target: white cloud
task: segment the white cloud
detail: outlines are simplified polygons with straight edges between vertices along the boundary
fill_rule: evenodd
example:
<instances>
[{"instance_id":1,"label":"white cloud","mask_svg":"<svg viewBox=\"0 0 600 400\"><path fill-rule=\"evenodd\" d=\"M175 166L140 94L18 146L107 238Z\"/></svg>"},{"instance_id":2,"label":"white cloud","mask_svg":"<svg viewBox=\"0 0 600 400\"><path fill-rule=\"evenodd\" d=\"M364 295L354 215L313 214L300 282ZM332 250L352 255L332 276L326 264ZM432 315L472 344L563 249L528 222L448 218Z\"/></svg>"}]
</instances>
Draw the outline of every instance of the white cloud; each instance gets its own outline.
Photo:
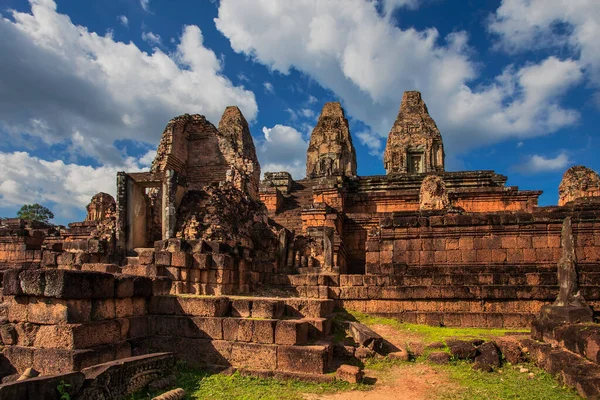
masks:
<instances>
[{"instance_id":1,"label":"white cloud","mask_svg":"<svg viewBox=\"0 0 600 400\"><path fill-rule=\"evenodd\" d=\"M490 32L497 35L499 39L497 46L502 49L512 53L517 52L527 52L537 49L560 49L561 53L569 52L574 56L585 70L594 85L600 86L600 27L600 2L596 0L503 0L501 5L490 18L488 28Z\"/></svg>"},{"instance_id":2,"label":"white cloud","mask_svg":"<svg viewBox=\"0 0 600 400\"><path fill-rule=\"evenodd\" d=\"M274 94L275 92L273 84L269 82L264 82L263 84L265 91L266 92L270 94Z\"/></svg>"},{"instance_id":3,"label":"white cloud","mask_svg":"<svg viewBox=\"0 0 600 400\"><path fill-rule=\"evenodd\" d=\"M149 7L150 0L140 0L140 4L143 10L147 12L150 12Z\"/></svg>"},{"instance_id":4,"label":"white cloud","mask_svg":"<svg viewBox=\"0 0 600 400\"><path fill-rule=\"evenodd\" d=\"M257 150L262 172L273 172L286 171L293 175L293 179L301 179L305 177L306 173L306 153L308 146L301 133L292 127L278 124L271 128L263 127L262 131L264 136L262 139L257 142Z\"/></svg>"},{"instance_id":5,"label":"white cloud","mask_svg":"<svg viewBox=\"0 0 600 400\"><path fill-rule=\"evenodd\" d=\"M294 121L298 119L298 115L297 114L293 109L289 108L283 110L288 113L291 121Z\"/></svg>"},{"instance_id":6,"label":"white cloud","mask_svg":"<svg viewBox=\"0 0 600 400\"><path fill-rule=\"evenodd\" d=\"M392 12L399 8L405 7L412 10L419 8L419 0L382 0L383 11L385 15L391 15Z\"/></svg>"},{"instance_id":7,"label":"white cloud","mask_svg":"<svg viewBox=\"0 0 600 400\"><path fill-rule=\"evenodd\" d=\"M0 198L0 207L8 208L25 204L54 202L60 204L61 212L67 215L72 215L73 209L84 209L93 195L101 191L114 195L116 194L116 175L118 171L125 170L133 172L141 170L144 166L139 160L129 157L121 165L96 167L73 164L66 164L61 160L49 161L33 156L26 152L16 152L10 153L0 152Z\"/></svg>"},{"instance_id":8,"label":"white cloud","mask_svg":"<svg viewBox=\"0 0 600 400\"><path fill-rule=\"evenodd\" d=\"M204 47L202 34L198 26L185 26L173 53L167 54L156 48L150 53L143 52L133 43L115 42L111 36L102 36L81 26L74 25L68 16L57 13L55 3L50 0L31 0L32 13L12 12L13 21L0 17L0 85L0 131L19 139L23 133L37 138L29 142L42 144L71 143L71 147L80 149L88 156L98 157L100 163L122 164L122 154L114 149L113 142L118 139L130 139L156 145L163 129L170 118L183 113L199 113L216 123L227 105L237 104L249 121L254 120L258 111L254 93L231 83L222 73L222 64L212 50Z\"/></svg>"},{"instance_id":9,"label":"white cloud","mask_svg":"<svg viewBox=\"0 0 600 400\"><path fill-rule=\"evenodd\" d=\"M316 97L312 95L309 95L308 102L308 104L313 104L317 102L318 101Z\"/></svg>"},{"instance_id":10,"label":"white cloud","mask_svg":"<svg viewBox=\"0 0 600 400\"><path fill-rule=\"evenodd\" d=\"M536 64L506 67L503 73L484 83L478 81L478 66L467 43L469 38L465 32L455 32L443 38L435 28L421 30L397 28L389 18L377 12L377 2L362 0L301 0L279 3L275 8L269 0L248 2L241 0L221 0L216 26L228 39L236 52L245 54L274 70L286 74L294 68L308 75L325 88L334 92L342 101L348 115L364 122L379 136L386 137L395 119L403 90L420 90L444 137L447 154L464 152L476 146L493 143L513 137L519 138L547 134L574 123L578 117L578 112L563 107L560 103L561 95L580 82L581 72L577 63L570 59L561 60L551 57ZM533 73L552 73L552 80L544 80ZM390 7L401 3L392 1Z\"/></svg>"},{"instance_id":11,"label":"white cloud","mask_svg":"<svg viewBox=\"0 0 600 400\"><path fill-rule=\"evenodd\" d=\"M563 151L555 157L551 158L540 155L531 155L527 161L522 164L515 167L516 170L524 174L532 174L544 172L559 171L563 171L572 162L569 158L567 154Z\"/></svg>"},{"instance_id":12,"label":"white cloud","mask_svg":"<svg viewBox=\"0 0 600 400\"><path fill-rule=\"evenodd\" d=\"M360 142L368 148L370 154L374 156L381 157L383 156L382 144L382 140L380 136L367 131L363 131L356 134Z\"/></svg>"},{"instance_id":13,"label":"white cloud","mask_svg":"<svg viewBox=\"0 0 600 400\"><path fill-rule=\"evenodd\" d=\"M123 15L121 15L117 17L117 19L123 26L128 27L129 23L127 16Z\"/></svg>"},{"instance_id":14,"label":"white cloud","mask_svg":"<svg viewBox=\"0 0 600 400\"><path fill-rule=\"evenodd\" d=\"M162 40L160 36L161 35L155 34L152 32L143 32L141 38L149 44L155 46L161 45L162 44Z\"/></svg>"},{"instance_id":15,"label":"white cloud","mask_svg":"<svg viewBox=\"0 0 600 400\"><path fill-rule=\"evenodd\" d=\"M306 109L301 109L300 112L305 118L313 118L315 117L315 113L313 110L305 108Z\"/></svg>"}]
</instances>

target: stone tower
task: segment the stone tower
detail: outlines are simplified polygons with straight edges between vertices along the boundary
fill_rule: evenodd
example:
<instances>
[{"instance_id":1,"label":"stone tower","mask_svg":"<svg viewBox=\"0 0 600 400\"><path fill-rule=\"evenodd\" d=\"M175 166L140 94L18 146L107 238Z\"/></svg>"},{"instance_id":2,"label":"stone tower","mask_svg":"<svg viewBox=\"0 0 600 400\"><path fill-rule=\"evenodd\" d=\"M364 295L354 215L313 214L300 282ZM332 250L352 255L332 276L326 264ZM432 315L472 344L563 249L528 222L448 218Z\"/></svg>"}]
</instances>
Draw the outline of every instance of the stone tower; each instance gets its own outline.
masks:
<instances>
[{"instance_id":1,"label":"stone tower","mask_svg":"<svg viewBox=\"0 0 600 400\"><path fill-rule=\"evenodd\" d=\"M434 121L429 114L420 92L416 91L408 91L404 93L399 113L389 134L384 155L384 164L387 174L400 173L423 173L439 171L444 171L444 152L441 134Z\"/></svg>"},{"instance_id":2,"label":"stone tower","mask_svg":"<svg viewBox=\"0 0 600 400\"><path fill-rule=\"evenodd\" d=\"M328 102L324 106L311 136L310 143L307 152L307 178L313 178L327 176L356 176L356 156L349 129L348 121L345 117L344 111L339 102Z\"/></svg>"}]
</instances>

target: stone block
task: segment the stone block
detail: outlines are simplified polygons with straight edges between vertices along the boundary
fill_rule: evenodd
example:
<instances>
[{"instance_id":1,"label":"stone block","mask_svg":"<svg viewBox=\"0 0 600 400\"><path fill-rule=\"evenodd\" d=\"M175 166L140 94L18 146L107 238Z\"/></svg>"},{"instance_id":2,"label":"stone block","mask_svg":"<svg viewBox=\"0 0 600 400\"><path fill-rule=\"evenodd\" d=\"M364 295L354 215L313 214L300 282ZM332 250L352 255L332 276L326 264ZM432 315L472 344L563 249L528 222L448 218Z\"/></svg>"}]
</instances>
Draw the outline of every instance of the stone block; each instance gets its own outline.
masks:
<instances>
[{"instance_id":1,"label":"stone block","mask_svg":"<svg viewBox=\"0 0 600 400\"><path fill-rule=\"evenodd\" d=\"M228 315L230 310L230 300L226 297L178 297L177 300L181 310L181 314L208 317L223 317Z\"/></svg>"},{"instance_id":2,"label":"stone block","mask_svg":"<svg viewBox=\"0 0 600 400\"><path fill-rule=\"evenodd\" d=\"M251 314L252 312L252 318L279 319L283 316L285 309L285 304L282 300L260 299L256 298L253 300Z\"/></svg>"},{"instance_id":3,"label":"stone block","mask_svg":"<svg viewBox=\"0 0 600 400\"><path fill-rule=\"evenodd\" d=\"M92 307L90 316L91 320L102 320L113 319L116 317L115 300L116 299L110 298L108 299L91 299L91 305Z\"/></svg>"},{"instance_id":4,"label":"stone block","mask_svg":"<svg viewBox=\"0 0 600 400\"><path fill-rule=\"evenodd\" d=\"M191 320L193 324L204 336L213 340L223 340L223 324L224 318L206 317L192 317Z\"/></svg>"},{"instance_id":5,"label":"stone block","mask_svg":"<svg viewBox=\"0 0 600 400\"><path fill-rule=\"evenodd\" d=\"M274 343L274 339L275 327L277 321L268 319L264 320L260 319L254 320L253 326L252 341L256 343L270 344Z\"/></svg>"},{"instance_id":6,"label":"stone block","mask_svg":"<svg viewBox=\"0 0 600 400\"><path fill-rule=\"evenodd\" d=\"M282 345L305 345L308 340L308 329L309 325L306 321L300 320L278 320L275 329L275 343Z\"/></svg>"},{"instance_id":7,"label":"stone block","mask_svg":"<svg viewBox=\"0 0 600 400\"><path fill-rule=\"evenodd\" d=\"M19 275L22 271L21 269L9 269L4 272L3 277L3 286L2 291L4 296L17 296L23 294L20 284Z\"/></svg>"},{"instance_id":8,"label":"stone block","mask_svg":"<svg viewBox=\"0 0 600 400\"><path fill-rule=\"evenodd\" d=\"M336 379L342 381L349 382L347 383L355 384L361 382L364 376L363 372L361 371L359 367L345 364L343 364L337 369L336 374Z\"/></svg>"},{"instance_id":9,"label":"stone block","mask_svg":"<svg viewBox=\"0 0 600 400\"><path fill-rule=\"evenodd\" d=\"M238 317L247 318L251 316L252 300L248 299L233 299L231 303L231 313L233 317Z\"/></svg>"},{"instance_id":10,"label":"stone block","mask_svg":"<svg viewBox=\"0 0 600 400\"><path fill-rule=\"evenodd\" d=\"M278 347L273 345L260 344L254 343L244 343L238 342L232 344L230 361L232 366L239 368L243 368L261 370L272 370L279 369L278 366Z\"/></svg>"},{"instance_id":11,"label":"stone block","mask_svg":"<svg viewBox=\"0 0 600 400\"><path fill-rule=\"evenodd\" d=\"M114 276L115 288L115 297L123 298L126 297L132 297L134 294L134 276L124 275L118 274Z\"/></svg>"},{"instance_id":12,"label":"stone block","mask_svg":"<svg viewBox=\"0 0 600 400\"><path fill-rule=\"evenodd\" d=\"M210 269L212 265L212 258L210 254L206 254L194 253L193 256L192 266L193 268L204 269Z\"/></svg>"},{"instance_id":13,"label":"stone block","mask_svg":"<svg viewBox=\"0 0 600 400\"><path fill-rule=\"evenodd\" d=\"M155 263L156 265L165 266L171 266L171 253L167 251L157 251L155 254Z\"/></svg>"},{"instance_id":14,"label":"stone block","mask_svg":"<svg viewBox=\"0 0 600 400\"><path fill-rule=\"evenodd\" d=\"M40 327L36 336L34 346L38 348L67 349L78 349L91 348L97 346L116 343L121 340L121 328L119 322L114 321L102 321L83 324L55 325L45 325Z\"/></svg>"},{"instance_id":15,"label":"stone block","mask_svg":"<svg viewBox=\"0 0 600 400\"><path fill-rule=\"evenodd\" d=\"M83 263L81 266L81 271L87 271L98 272L109 273L113 274L121 272L121 268L117 265L113 264L97 263Z\"/></svg>"},{"instance_id":16,"label":"stone block","mask_svg":"<svg viewBox=\"0 0 600 400\"><path fill-rule=\"evenodd\" d=\"M44 296L48 297L73 299L114 297L114 276L110 274L91 272L60 270L37 270L39 273L39 278L44 284Z\"/></svg>"},{"instance_id":17,"label":"stone block","mask_svg":"<svg viewBox=\"0 0 600 400\"><path fill-rule=\"evenodd\" d=\"M62 299L40 298L31 298L27 305L27 315L26 320L31 323L46 324L80 323L90 321L92 314L92 303L90 299L79 299L81 300L72 299L66 300ZM11 305L10 310L15 306Z\"/></svg>"},{"instance_id":18,"label":"stone block","mask_svg":"<svg viewBox=\"0 0 600 400\"><path fill-rule=\"evenodd\" d=\"M227 254L212 254L212 267L218 269L222 269L233 270L234 268L234 261L233 257Z\"/></svg>"},{"instance_id":19,"label":"stone block","mask_svg":"<svg viewBox=\"0 0 600 400\"><path fill-rule=\"evenodd\" d=\"M166 315L181 314L182 310L180 306L177 298L173 296L153 296L149 302L149 313L152 314Z\"/></svg>"},{"instance_id":20,"label":"stone block","mask_svg":"<svg viewBox=\"0 0 600 400\"><path fill-rule=\"evenodd\" d=\"M332 347L328 345L296 346L282 346L277 347L277 369L281 371L290 372L297 372L311 374L323 374L327 372L329 365L329 361L332 354Z\"/></svg>"},{"instance_id":21,"label":"stone block","mask_svg":"<svg viewBox=\"0 0 600 400\"><path fill-rule=\"evenodd\" d=\"M171 264L173 267L188 268L192 266L192 256L190 253L178 251L179 252L173 252L171 258Z\"/></svg>"}]
</instances>

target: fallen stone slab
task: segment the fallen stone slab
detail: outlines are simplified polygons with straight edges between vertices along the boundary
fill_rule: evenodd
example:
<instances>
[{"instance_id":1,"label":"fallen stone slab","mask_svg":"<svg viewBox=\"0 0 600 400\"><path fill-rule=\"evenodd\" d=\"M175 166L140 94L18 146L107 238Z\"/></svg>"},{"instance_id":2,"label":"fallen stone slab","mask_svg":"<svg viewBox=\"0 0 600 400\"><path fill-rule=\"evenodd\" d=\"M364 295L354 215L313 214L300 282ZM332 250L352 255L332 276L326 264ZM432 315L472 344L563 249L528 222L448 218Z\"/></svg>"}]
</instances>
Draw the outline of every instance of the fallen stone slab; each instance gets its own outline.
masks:
<instances>
[{"instance_id":1,"label":"fallen stone slab","mask_svg":"<svg viewBox=\"0 0 600 400\"><path fill-rule=\"evenodd\" d=\"M352 337L356 343L363 347L368 348L374 351L378 351L382 349L383 343L383 338L378 334L371 329L364 325L357 322L349 322L349 330Z\"/></svg>"}]
</instances>

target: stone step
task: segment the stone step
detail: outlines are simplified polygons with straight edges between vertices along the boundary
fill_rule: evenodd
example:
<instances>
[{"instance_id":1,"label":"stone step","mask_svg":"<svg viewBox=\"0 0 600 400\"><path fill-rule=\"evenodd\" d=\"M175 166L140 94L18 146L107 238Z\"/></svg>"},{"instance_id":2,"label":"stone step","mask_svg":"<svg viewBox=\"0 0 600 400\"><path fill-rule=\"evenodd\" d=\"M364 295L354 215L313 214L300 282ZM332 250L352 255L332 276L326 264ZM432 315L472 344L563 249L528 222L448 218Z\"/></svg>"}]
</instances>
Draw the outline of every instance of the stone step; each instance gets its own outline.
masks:
<instances>
[{"instance_id":1,"label":"stone step","mask_svg":"<svg viewBox=\"0 0 600 400\"><path fill-rule=\"evenodd\" d=\"M281 298L245 297L240 296L228 297L223 296L217 297L187 296L154 296L149 303L149 313L156 315L184 315L206 317L227 317L271 319L316 319L327 318L333 313L335 301L328 299Z\"/></svg>"},{"instance_id":2,"label":"stone step","mask_svg":"<svg viewBox=\"0 0 600 400\"><path fill-rule=\"evenodd\" d=\"M330 371L333 346L328 343L301 346L268 344L248 342L239 342L224 340L213 340L193 338L184 338L176 336L162 336L137 342L134 351L141 353L147 353L151 351L167 351L174 352L178 359L191 365L210 366L223 366L255 370L302 373L322 375Z\"/></svg>"},{"instance_id":3,"label":"stone step","mask_svg":"<svg viewBox=\"0 0 600 400\"><path fill-rule=\"evenodd\" d=\"M487 312L483 313L469 312L433 312L407 311L398 313L384 313L378 312L370 313L370 315L396 319L400 322L407 323L435 326L458 327L497 328L516 329L528 327L533 319L533 315L529 313L495 313Z\"/></svg>"},{"instance_id":4,"label":"stone step","mask_svg":"<svg viewBox=\"0 0 600 400\"><path fill-rule=\"evenodd\" d=\"M575 388L580 396L587 399L595 399L600 398L600 365L589 361L580 356L560 347L555 348L551 344L539 342L531 339L525 339L521 343L529 352L530 359L539 367L556 377L566 385Z\"/></svg>"}]
</instances>

